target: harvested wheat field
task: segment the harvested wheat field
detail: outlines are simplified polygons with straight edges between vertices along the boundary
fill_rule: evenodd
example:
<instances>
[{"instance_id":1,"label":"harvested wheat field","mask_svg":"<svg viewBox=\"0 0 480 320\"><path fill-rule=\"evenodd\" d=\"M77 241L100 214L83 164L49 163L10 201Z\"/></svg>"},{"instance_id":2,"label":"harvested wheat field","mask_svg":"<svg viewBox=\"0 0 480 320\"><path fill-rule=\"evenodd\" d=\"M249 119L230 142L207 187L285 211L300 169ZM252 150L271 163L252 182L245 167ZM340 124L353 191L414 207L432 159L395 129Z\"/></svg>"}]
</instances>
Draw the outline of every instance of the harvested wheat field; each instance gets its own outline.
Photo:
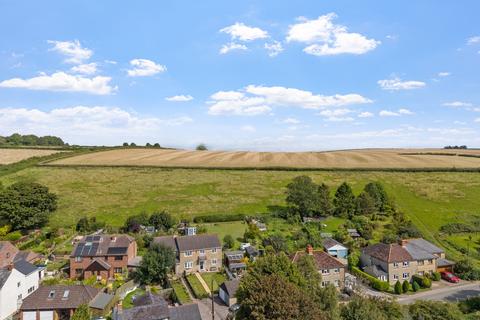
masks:
<instances>
[{"instance_id":1,"label":"harvested wheat field","mask_svg":"<svg viewBox=\"0 0 480 320\"><path fill-rule=\"evenodd\" d=\"M49 163L55 165L111 166L138 166L220 168L286 168L325 169L358 169L378 168L382 169L395 168L480 168L480 150L454 150L432 149L369 149L334 151L318 152L281 152L201 151L146 149L117 149L75 156L54 161Z\"/></svg>"},{"instance_id":2,"label":"harvested wheat field","mask_svg":"<svg viewBox=\"0 0 480 320\"><path fill-rule=\"evenodd\" d=\"M7 148L5 149L0 149L0 165L4 165L13 163L21 161L29 158L46 156L60 152L59 150L55 150L33 149L13 149Z\"/></svg>"}]
</instances>

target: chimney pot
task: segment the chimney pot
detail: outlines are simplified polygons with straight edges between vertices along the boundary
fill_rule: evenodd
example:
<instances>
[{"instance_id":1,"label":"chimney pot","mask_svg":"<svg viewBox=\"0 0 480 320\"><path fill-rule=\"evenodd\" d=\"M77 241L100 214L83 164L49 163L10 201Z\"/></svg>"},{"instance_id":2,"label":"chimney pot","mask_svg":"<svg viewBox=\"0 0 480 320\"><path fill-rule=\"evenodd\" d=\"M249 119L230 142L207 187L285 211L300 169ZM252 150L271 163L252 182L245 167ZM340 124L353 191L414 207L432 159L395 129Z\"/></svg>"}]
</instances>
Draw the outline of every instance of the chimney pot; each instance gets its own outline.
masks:
<instances>
[{"instance_id":1,"label":"chimney pot","mask_svg":"<svg viewBox=\"0 0 480 320\"><path fill-rule=\"evenodd\" d=\"M14 269L14 265L12 261L11 263L8 264L7 268L10 272L11 271Z\"/></svg>"},{"instance_id":2,"label":"chimney pot","mask_svg":"<svg viewBox=\"0 0 480 320\"><path fill-rule=\"evenodd\" d=\"M400 245L403 247L407 245L408 241L408 239L401 239L400 241Z\"/></svg>"},{"instance_id":3,"label":"chimney pot","mask_svg":"<svg viewBox=\"0 0 480 320\"><path fill-rule=\"evenodd\" d=\"M308 245L307 246L306 251L308 255L313 255L313 248L310 244Z\"/></svg>"}]
</instances>

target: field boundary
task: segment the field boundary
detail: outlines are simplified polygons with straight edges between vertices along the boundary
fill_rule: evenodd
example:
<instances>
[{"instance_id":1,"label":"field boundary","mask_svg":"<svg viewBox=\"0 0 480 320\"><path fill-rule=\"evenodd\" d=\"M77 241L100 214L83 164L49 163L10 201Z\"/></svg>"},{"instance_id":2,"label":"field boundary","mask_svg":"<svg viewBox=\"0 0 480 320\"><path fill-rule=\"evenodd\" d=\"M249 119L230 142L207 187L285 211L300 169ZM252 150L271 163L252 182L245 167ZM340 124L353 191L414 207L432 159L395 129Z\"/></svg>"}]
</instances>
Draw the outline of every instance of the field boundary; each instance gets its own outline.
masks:
<instances>
[{"instance_id":1,"label":"field boundary","mask_svg":"<svg viewBox=\"0 0 480 320\"><path fill-rule=\"evenodd\" d=\"M241 171L318 171L329 172L333 171L354 172L428 172L465 172L480 173L480 167L474 167L470 168L466 167L451 167L437 168L433 167L417 168L365 168L361 167L353 168L330 168L294 167L273 166L249 167L240 167L204 166L196 166L154 165L115 165L85 164L81 165L77 164L56 164L50 163L60 159L49 159L49 160L38 163L37 166L53 167L58 168L73 168L77 169L100 168L130 168L134 169L151 168L155 168L167 170L181 169L188 170L218 170Z\"/></svg>"}]
</instances>

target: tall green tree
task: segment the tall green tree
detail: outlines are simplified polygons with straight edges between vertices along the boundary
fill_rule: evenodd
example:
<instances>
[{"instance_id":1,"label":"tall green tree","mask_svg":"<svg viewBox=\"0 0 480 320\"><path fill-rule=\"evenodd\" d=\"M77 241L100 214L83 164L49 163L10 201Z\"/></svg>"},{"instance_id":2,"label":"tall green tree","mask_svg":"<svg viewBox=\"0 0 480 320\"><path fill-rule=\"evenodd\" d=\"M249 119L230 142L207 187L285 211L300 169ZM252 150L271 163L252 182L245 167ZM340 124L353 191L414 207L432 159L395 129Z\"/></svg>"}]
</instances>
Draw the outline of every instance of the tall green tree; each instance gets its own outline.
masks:
<instances>
[{"instance_id":1,"label":"tall green tree","mask_svg":"<svg viewBox=\"0 0 480 320\"><path fill-rule=\"evenodd\" d=\"M176 225L176 221L169 213L165 211L160 211L162 212L156 212L151 215L149 219L149 223L159 230L167 231Z\"/></svg>"},{"instance_id":2,"label":"tall green tree","mask_svg":"<svg viewBox=\"0 0 480 320\"><path fill-rule=\"evenodd\" d=\"M237 294L238 301L241 306L236 318L240 320L292 320L296 319L309 320L318 320L327 319L325 315L307 294L297 286L287 281L283 277L273 274L256 277L248 273L241 281Z\"/></svg>"},{"instance_id":3,"label":"tall green tree","mask_svg":"<svg viewBox=\"0 0 480 320\"><path fill-rule=\"evenodd\" d=\"M86 304L82 304L77 308L71 318L71 320L89 320L92 318L92 314L88 305Z\"/></svg>"},{"instance_id":4,"label":"tall green tree","mask_svg":"<svg viewBox=\"0 0 480 320\"><path fill-rule=\"evenodd\" d=\"M299 212L301 216L313 216L319 209L318 186L314 183L310 177L303 175L294 178L291 183L288 184L286 194L287 194L286 201L290 206L294 208Z\"/></svg>"},{"instance_id":5,"label":"tall green tree","mask_svg":"<svg viewBox=\"0 0 480 320\"><path fill-rule=\"evenodd\" d=\"M333 201L335 208L335 215L343 217L352 217L355 212L355 197L352 190L351 186L347 183L343 182L338 188L335 194L334 201Z\"/></svg>"},{"instance_id":6,"label":"tall green tree","mask_svg":"<svg viewBox=\"0 0 480 320\"><path fill-rule=\"evenodd\" d=\"M355 200L355 213L358 215L369 215L375 212L376 212L377 208L376 208L374 199L366 192L362 192Z\"/></svg>"},{"instance_id":7,"label":"tall green tree","mask_svg":"<svg viewBox=\"0 0 480 320\"><path fill-rule=\"evenodd\" d=\"M154 243L150 247L145 255L144 255L139 267L135 273L135 279L143 284L159 284L165 288L168 282L167 277L175 265L175 259L176 259L174 251L170 248L159 244Z\"/></svg>"},{"instance_id":8,"label":"tall green tree","mask_svg":"<svg viewBox=\"0 0 480 320\"><path fill-rule=\"evenodd\" d=\"M300 287L304 288L306 284L306 279L302 275L299 270L296 264L294 264L286 254L282 252L276 255L267 255L261 258L258 258L255 263L252 267L249 272L252 276L257 277L264 275L270 275L275 274L282 277L287 281L292 283Z\"/></svg>"},{"instance_id":9,"label":"tall green tree","mask_svg":"<svg viewBox=\"0 0 480 320\"><path fill-rule=\"evenodd\" d=\"M341 313L341 318L344 320L366 320L364 319L373 320L404 320L405 316L400 306L394 302L389 302L381 299L365 298L356 295L349 303L342 306Z\"/></svg>"},{"instance_id":10,"label":"tall green tree","mask_svg":"<svg viewBox=\"0 0 480 320\"><path fill-rule=\"evenodd\" d=\"M389 201L387 193L384 188L382 184L378 182L370 182L365 186L364 191L370 195L370 196L373 200L375 204L375 206L378 212L385 212Z\"/></svg>"},{"instance_id":11,"label":"tall green tree","mask_svg":"<svg viewBox=\"0 0 480 320\"><path fill-rule=\"evenodd\" d=\"M328 216L332 214L334 209L333 206L332 199L330 193L330 189L327 184L322 183L318 188L318 211L320 215L324 216Z\"/></svg>"},{"instance_id":12,"label":"tall green tree","mask_svg":"<svg viewBox=\"0 0 480 320\"><path fill-rule=\"evenodd\" d=\"M8 187L0 192L0 220L8 221L14 230L22 230L38 228L43 226L48 222L49 214L56 210L57 206L57 196L49 191L47 187L37 183L27 182L18 182Z\"/></svg>"}]
</instances>

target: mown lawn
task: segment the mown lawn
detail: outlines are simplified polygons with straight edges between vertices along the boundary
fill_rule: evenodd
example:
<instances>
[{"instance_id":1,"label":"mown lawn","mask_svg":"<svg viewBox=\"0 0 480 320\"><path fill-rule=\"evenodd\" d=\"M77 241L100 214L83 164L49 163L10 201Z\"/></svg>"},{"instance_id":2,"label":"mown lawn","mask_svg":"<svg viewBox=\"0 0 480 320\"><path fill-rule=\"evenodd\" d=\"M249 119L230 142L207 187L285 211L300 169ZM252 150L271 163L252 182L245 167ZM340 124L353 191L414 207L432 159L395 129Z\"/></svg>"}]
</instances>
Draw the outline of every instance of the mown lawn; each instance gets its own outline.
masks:
<instances>
[{"instance_id":1,"label":"mown lawn","mask_svg":"<svg viewBox=\"0 0 480 320\"><path fill-rule=\"evenodd\" d=\"M176 296L179 303L182 304L190 303L191 301L189 294L188 294L186 289L180 281L174 281L176 282L172 282L171 285L175 293L175 297Z\"/></svg>"},{"instance_id":2,"label":"mown lawn","mask_svg":"<svg viewBox=\"0 0 480 320\"><path fill-rule=\"evenodd\" d=\"M133 301L137 298L145 294L145 292L143 289L139 288L138 288L137 289L133 291L126 295L122 303L124 309L128 309L133 307Z\"/></svg>"},{"instance_id":3,"label":"mown lawn","mask_svg":"<svg viewBox=\"0 0 480 320\"><path fill-rule=\"evenodd\" d=\"M218 292L219 288L220 285L227 280L226 276L222 273L215 273L209 272L207 273L202 273L201 275L207 284L210 290L214 292ZM213 281L213 287L212 284L212 279Z\"/></svg>"},{"instance_id":4,"label":"mown lawn","mask_svg":"<svg viewBox=\"0 0 480 320\"><path fill-rule=\"evenodd\" d=\"M452 255L458 257L458 252L438 234L439 228L446 223L466 220L473 215L480 215L480 173L430 172L357 172L335 171L267 171L255 170L233 171L227 170L139 168L75 168L33 167L8 175L0 177L0 181L5 185L18 181L36 181L46 185L59 196L59 208L51 217L50 226L72 226L81 216L96 216L98 220L104 221L113 226L121 226L128 216L144 211L149 212L165 209L180 218L185 218L208 214L232 214L241 213L253 215L270 212L272 206L284 206L285 186L296 176L304 174L310 176L317 183L323 182L334 188L346 181L350 183L357 195L369 181L379 181L384 184L389 194L395 201L399 209L407 214L428 240L433 240L447 248ZM229 225L219 225L207 227L210 232L218 232L222 238L225 233L243 234L244 229L235 224ZM279 221L278 226L288 232L293 231L295 226L282 225ZM327 223L327 229L336 229L335 221ZM276 221L269 222L269 231L275 227Z\"/></svg>"},{"instance_id":5,"label":"mown lawn","mask_svg":"<svg viewBox=\"0 0 480 320\"><path fill-rule=\"evenodd\" d=\"M196 298L199 299L207 298L208 296L208 294L207 293L198 279L195 275L196 274L189 274L191 275L187 275L186 278L190 286L191 287Z\"/></svg>"},{"instance_id":6,"label":"mown lawn","mask_svg":"<svg viewBox=\"0 0 480 320\"><path fill-rule=\"evenodd\" d=\"M236 221L234 222L223 222L217 223L201 224L207 228L207 233L213 234L217 234L219 238L222 242L225 235L230 235L234 238L236 242L236 246L239 246L239 242L238 239L243 237L243 235L248 225L243 221Z\"/></svg>"}]
</instances>

